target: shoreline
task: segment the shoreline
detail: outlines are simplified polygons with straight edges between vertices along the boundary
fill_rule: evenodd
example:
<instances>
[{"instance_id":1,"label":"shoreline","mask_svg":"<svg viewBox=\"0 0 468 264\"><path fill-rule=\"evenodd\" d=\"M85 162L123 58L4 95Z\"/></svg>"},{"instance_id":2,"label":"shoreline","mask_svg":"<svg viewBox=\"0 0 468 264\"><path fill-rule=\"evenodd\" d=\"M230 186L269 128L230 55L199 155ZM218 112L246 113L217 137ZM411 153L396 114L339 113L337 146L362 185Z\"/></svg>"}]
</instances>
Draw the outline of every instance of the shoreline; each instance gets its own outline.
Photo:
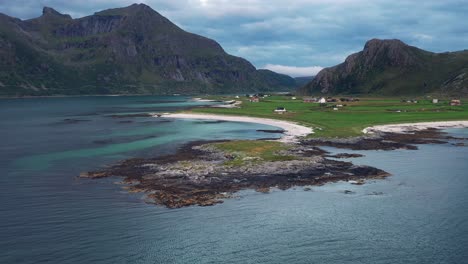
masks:
<instances>
[{"instance_id":1,"label":"shoreline","mask_svg":"<svg viewBox=\"0 0 468 264\"><path fill-rule=\"evenodd\" d=\"M345 139L322 140L318 139L306 139L293 143L285 144L274 152L274 156L264 157L255 153L245 152L238 146L233 151L219 146L231 140L189 142L175 153L159 157L128 159L105 169L81 173L79 177L95 179L117 176L123 178L124 189L130 193L144 193L146 202L171 208L177 208L189 206L210 206L221 203L226 199L232 198L238 191L250 189L267 194L273 188L284 190L295 187L304 187L305 191L310 190L310 186L319 186L327 183L342 181L357 185L361 185L372 179L386 179L391 173L369 165L356 165L348 160L336 160L342 158L347 159L363 156L345 152L347 150L394 150L398 149L417 150L419 144L445 144L454 139L454 146L466 146L464 142L467 138L455 138L437 129L427 129L409 133L384 133ZM343 153L332 154L321 148L325 146L346 149ZM253 141L250 145L257 149L262 149ZM189 114L176 114L188 118L194 118ZM272 141L265 146L268 151L268 146L277 142ZM345 195L351 191L344 190Z\"/></svg>"},{"instance_id":2,"label":"shoreline","mask_svg":"<svg viewBox=\"0 0 468 264\"><path fill-rule=\"evenodd\" d=\"M228 121L239 122L254 123L268 125L277 127L281 128L285 131L281 138L277 141L288 143L293 142L297 142L299 138L304 137L312 133L314 133L312 128L300 125L296 123L288 121L279 120L264 118L253 117L243 116L230 116L226 115L204 114L181 113L177 113L173 114L165 114L160 117L166 118L187 119L194 119L215 120Z\"/></svg>"},{"instance_id":3,"label":"shoreline","mask_svg":"<svg viewBox=\"0 0 468 264\"><path fill-rule=\"evenodd\" d=\"M365 134L372 134L381 132L392 133L404 133L424 130L429 129L433 129L456 128L468 128L468 121L436 121L432 122L421 122L409 123L395 124L379 125L368 127L361 131Z\"/></svg>"}]
</instances>

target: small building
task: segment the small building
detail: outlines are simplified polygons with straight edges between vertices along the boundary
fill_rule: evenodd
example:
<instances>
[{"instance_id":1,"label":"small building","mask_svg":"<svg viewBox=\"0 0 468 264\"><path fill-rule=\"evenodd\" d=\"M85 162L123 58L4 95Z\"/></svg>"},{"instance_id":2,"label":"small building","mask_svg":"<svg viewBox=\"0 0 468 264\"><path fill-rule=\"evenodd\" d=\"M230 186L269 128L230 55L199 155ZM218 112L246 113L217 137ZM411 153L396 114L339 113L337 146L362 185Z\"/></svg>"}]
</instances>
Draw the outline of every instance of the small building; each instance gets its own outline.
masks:
<instances>
[{"instance_id":1,"label":"small building","mask_svg":"<svg viewBox=\"0 0 468 264\"><path fill-rule=\"evenodd\" d=\"M439 99L434 98L433 100L432 98L432 103L435 104L439 103Z\"/></svg>"},{"instance_id":2,"label":"small building","mask_svg":"<svg viewBox=\"0 0 468 264\"><path fill-rule=\"evenodd\" d=\"M287 110L283 107L278 107L273 111L276 113L277 113L281 114L286 112Z\"/></svg>"},{"instance_id":3,"label":"small building","mask_svg":"<svg viewBox=\"0 0 468 264\"><path fill-rule=\"evenodd\" d=\"M326 104L327 102L327 100L323 97L319 99L319 103L322 104Z\"/></svg>"},{"instance_id":4,"label":"small building","mask_svg":"<svg viewBox=\"0 0 468 264\"><path fill-rule=\"evenodd\" d=\"M450 101L450 105L453 106L460 106L461 104L461 100L457 99L454 99Z\"/></svg>"},{"instance_id":5,"label":"small building","mask_svg":"<svg viewBox=\"0 0 468 264\"><path fill-rule=\"evenodd\" d=\"M304 103L313 103L317 102L317 98L309 97L304 97L303 100Z\"/></svg>"},{"instance_id":6,"label":"small building","mask_svg":"<svg viewBox=\"0 0 468 264\"><path fill-rule=\"evenodd\" d=\"M298 99L295 97L290 98L293 100L294 100Z\"/></svg>"},{"instance_id":7,"label":"small building","mask_svg":"<svg viewBox=\"0 0 468 264\"><path fill-rule=\"evenodd\" d=\"M252 102L259 102L260 101L259 97L255 96L253 97L251 97L249 101Z\"/></svg>"}]
</instances>

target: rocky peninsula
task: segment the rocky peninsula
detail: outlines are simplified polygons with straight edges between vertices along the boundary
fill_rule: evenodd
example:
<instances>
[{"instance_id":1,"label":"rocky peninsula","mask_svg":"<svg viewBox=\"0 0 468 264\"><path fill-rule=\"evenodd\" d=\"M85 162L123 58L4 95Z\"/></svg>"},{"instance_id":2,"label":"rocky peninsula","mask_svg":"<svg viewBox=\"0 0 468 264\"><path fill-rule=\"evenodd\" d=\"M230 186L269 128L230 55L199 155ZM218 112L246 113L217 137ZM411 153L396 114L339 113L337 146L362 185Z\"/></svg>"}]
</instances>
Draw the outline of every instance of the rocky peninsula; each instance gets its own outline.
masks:
<instances>
[{"instance_id":1,"label":"rocky peninsula","mask_svg":"<svg viewBox=\"0 0 468 264\"><path fill-rule=\"evenodd\" d=\"M171 208L176 208L194 205L207 206L222 203L223 199L231 197L235 192L245 189L254 189L261 192L269 192L270 188L286 189L296 186L321 185L328 182L345 181L362 181L366 179L384 178L390 175L386 172L369 166L356 166L349 162L332 160L325 157L326 152L318 148L305 146L301 144L292 144L288 145L274 156L279 160L271 159L267 160L253 156L245 156L240 153L234 153L222 150L216 145L223 142L195 142L181 148L176 154L150 159L129 159L106 170L83 173L81 177L94 178L100 178L114 176L124 177L123 183L128 184L127 189L131 192L139 192L146 193L151 202Z\"/></svg>"},{"instance_id":2,"label":"rocky peninsula","mask_svg":"<svg viewBox=\"0 0 468 264\"><path fill-rule=\"evenodd\" d=\"M273 125L281 128L282 136L279 140L193 142L182 147L175 154L145 159L139 158L127 160L103 170L82 173L81 177L94 179L115 176L124 178L125 188L130 192L140 192L146 194L149 202L172 208L177 208L194 205L209 206L217 204L241 190L252 189L266 193L273 187L284 190L296 186L322 185L329 182L346 181L356 184L362 184L368 179L383 179L391 174L374 167L361 165L357 166L348 161L337 160L359 157L363 155L350 153L340 153L332 155L319 147L326 146L355 150L389 150L400 149L417 150L417 144L442 144L452 140L457 141L460 146L464 145L466 138L454 138L427 124L421 126L394 125L365 129L372 132L359 137L345 138L307 138L306 135L313 132L311 128L287 121L258 118L184 113L167 115L161 118L181 118L249 122ZM461 126L455 123L450 125Z\"/></svg>"}]
</instances>

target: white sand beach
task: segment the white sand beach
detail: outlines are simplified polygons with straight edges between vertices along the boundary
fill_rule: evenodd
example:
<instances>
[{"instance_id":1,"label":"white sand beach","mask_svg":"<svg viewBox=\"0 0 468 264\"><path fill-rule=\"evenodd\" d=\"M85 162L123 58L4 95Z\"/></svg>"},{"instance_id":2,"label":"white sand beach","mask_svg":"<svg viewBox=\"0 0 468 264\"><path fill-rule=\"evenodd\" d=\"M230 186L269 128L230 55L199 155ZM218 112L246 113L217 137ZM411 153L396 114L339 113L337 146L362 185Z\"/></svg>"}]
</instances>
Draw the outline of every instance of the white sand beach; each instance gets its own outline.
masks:
<instances>
[{"instance_id":1,"label":"white sand beach","mask_svg":"<svg viewBox=\"0 0 468 264\"><path fill-rule=\"evenodd\" d=\"M300 125L293 122L272 119L252 117L236 116L205 114L179 113L173 114L165 114L161 117L168 118L193 119L214 120L255 123L269 125L281 128L285 131L279 141L284 142L297 142L298 139L307 135L313 132L312 128Z\"/></svg>"},{"instance_id":2,"label":"white sand beach","mask_svg":"<svg viewBox=\"0 0 468 264\"><path fill-rule=\"evenodd\" d=\"M441 121L439 122L432 122L410 123L396 124L382 125L374 126L366 128L361 132L366 133L385 132L402 133L414 131L423 130L429 128L464 128L468 127L468 121Z\"/></svg>"}]
</instances>

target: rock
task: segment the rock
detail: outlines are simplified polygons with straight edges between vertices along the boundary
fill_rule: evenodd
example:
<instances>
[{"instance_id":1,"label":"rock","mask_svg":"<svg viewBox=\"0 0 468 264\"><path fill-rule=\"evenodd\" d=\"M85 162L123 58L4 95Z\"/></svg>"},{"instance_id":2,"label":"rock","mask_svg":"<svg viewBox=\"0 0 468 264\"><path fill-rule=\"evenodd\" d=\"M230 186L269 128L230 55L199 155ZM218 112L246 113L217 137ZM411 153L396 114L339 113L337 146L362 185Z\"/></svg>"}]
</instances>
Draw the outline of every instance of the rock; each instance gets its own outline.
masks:
<instances>
[{"instance_id":1,"label":"rock","mask_svg":"<svg viewBox=\"0 0 468 264\"><path fill-rule=\"evenodd\" d=\"M360 179L356 181L349 181L351 184L356 185L361 185L365 184L365 180L361 179Z\"/></svg>"},{"instance_id":2,"label":"rock","mask_svg":"<svg viewBox=\"0 0 468 264\"><path fill-rule=\"evenodd\" d=\"M378 169L366 166L354 166L352 163L325 159L320 156L305 157L301 155L296 159L284 161L270 161L258 160L254 162L246 162L241 166L223 166L225 162L229 160L224 152L205 145L201 142L196 142L183 147L175 154L149 159L131 159L101 171L84 173L80 176L91 178L99 178L113 176L123 176L125 184L132 182L132 186L128 187L129 192L144 192L152 203L165 206L169 208L177 208L194 205L209 206L221 203L223 199L230 198L230 194L245 189L253 189L259 192L268 193L272 187L284 190L298 186L322 185L328 182L347 181L360 181L367 178L383 178L390 174ZM304 148L295 144L291 147ZM311 187L304 187L305 192ZM297 150L291 150L292 154Z\"/></svg>"},{"instance_id":3,"label":"rock","mask_svg":"<svg viewBox=\"0 0 468 264\"><path fill-rule=\"evenodd\" d=\"M347 153L340 153L333 155L329 155L326 157L337 158L341 158L339 159L344 158L342 159L347 158L355 158L362 157L365 155L355 153L351 154Z\"/></svg>"},{"instance_id":4,"label":"rock","mask_svg":"<svg viewBox=\"0 0 468 264\"><path fill-rule=\"evenodd\" d=\"M258 187L260 188L256 188L255 191L263 193L268 193L270 192L270 188L268 187Z\"/></svg>"}]
</instances>

